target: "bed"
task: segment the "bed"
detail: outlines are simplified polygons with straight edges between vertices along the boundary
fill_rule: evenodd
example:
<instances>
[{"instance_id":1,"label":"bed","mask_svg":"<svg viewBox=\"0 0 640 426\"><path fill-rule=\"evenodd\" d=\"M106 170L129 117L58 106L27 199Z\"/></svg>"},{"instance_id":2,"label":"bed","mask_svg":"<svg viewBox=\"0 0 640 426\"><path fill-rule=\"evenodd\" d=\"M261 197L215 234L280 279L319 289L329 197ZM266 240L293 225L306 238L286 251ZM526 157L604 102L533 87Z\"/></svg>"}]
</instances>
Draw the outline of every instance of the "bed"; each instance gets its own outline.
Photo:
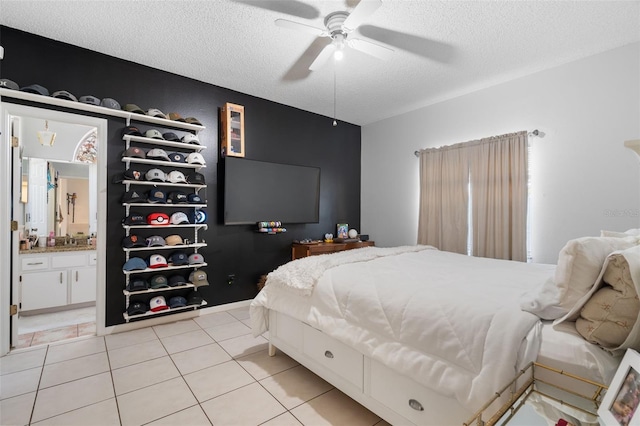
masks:
<instances>
[{"instance_id":1,"label":"bed","mask_svg":"<svg viewBox=\"0 0 640 426\"><path fill-rule=\"evenodd\" d=\"M578 368L577 372L597 381L607 382L615 371L621 355L588 341L575 331L575 304L568 309L563 291L549 291L559 280L557 266L471 257L438 250L427 245L386 248L371 247L295 260L269 273L265 286L251 303L250 312L254 336L268 331L271 355L278 348L390 423L432 425L463 424L522 368L532 361L544 359L551 366ZM601 260L586 292L569 292L571 296L581 298L594 287L609 252L634 246L624 238L614 238L613 247ZM556 350L569 342L584 349ZM579 355L581 359L566 359L568 354Z\"/></svg>"}]
</instances>

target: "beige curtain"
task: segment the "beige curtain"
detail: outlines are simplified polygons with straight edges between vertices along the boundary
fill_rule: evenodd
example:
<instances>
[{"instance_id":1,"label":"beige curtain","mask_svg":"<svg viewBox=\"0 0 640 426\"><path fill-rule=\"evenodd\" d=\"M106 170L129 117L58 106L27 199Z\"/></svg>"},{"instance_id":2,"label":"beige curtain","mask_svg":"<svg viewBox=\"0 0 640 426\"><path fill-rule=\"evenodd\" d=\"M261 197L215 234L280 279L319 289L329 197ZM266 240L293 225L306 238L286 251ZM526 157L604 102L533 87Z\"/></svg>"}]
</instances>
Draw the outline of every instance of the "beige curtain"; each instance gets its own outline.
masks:
<instances>
[{"instance_id":1,"label":"beige curtain","mask_svg":"<svg viewBox=\"0 0 640 426\"><path fill-rule=\"evenodd\" d=\"M471 240L471 253L476 256L526 261L527 169L527 133L523 131L511 134L420 151L420 204L418 232L418 243L433 245L442 250L468 254L468 241Z\"/></svg>"},{"instance_id":2,"label":"beige curtain","mask_svg":"<svg viewBox=\"0 0 640 426\"><path fill-rule=\"evenodd\" d=\"M526 240L527 194L527 163L528 144L526 131L485 139L470 148L470 178L472 195L471 204L472 228L472 252L474 256L523 261L527 261Z\"/></svg>"},{"instance_id":3,"label":"beige curtain","mask_svg":"<svg viewBox=\"0 0 640 426\"><path fill-rule=\"evenodd\" d=\"M454 146L435 149L427 149L420 152L420 206L418 236L418 243L432 245L442 250L466 254L467 250L468 220L468 184L469 180L467 151L454 144Z\"/></svg>"}]
</instances>

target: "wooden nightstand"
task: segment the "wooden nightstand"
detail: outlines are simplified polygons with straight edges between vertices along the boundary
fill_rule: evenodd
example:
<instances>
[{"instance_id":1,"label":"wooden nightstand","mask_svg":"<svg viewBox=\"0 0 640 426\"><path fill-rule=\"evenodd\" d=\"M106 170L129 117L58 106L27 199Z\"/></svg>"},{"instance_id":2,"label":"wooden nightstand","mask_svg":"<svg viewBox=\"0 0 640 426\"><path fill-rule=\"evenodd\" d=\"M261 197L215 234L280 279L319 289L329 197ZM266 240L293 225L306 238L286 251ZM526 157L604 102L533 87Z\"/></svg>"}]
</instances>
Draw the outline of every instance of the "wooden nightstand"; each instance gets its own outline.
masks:
<instances>
[{"instance_id":1,"label":"wooden nightstand","mask_svg":"<svg viewBox=\"0 0 640 426\"><path fill-rule=\"evenodd\" d=\"M337 243L338 242L330 243L321 242L317 243L292 243L292 260L309 256L336 252L346 250L348 250L365 247L375 246L374 241L361 241L357 242Z\"/></svg>"}]
</instances>

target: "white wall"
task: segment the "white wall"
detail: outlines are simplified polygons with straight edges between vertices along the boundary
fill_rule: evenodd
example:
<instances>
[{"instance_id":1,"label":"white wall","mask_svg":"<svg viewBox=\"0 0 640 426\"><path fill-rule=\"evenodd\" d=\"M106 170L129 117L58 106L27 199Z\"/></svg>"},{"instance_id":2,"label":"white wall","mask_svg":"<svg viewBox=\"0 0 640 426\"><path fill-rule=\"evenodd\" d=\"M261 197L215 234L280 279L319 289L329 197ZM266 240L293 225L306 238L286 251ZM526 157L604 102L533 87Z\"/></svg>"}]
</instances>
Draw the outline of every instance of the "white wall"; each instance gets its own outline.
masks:
<instances>
[{"instance_id":1,"label":"white wall","mask_svg":"<svg viewBox=\"0 0 640 426\"><path fill-rule=\"evenodd\" d=\"M640 226L640 157L622 145L625 140L640 138L640 42L610 51L365 126L362 130L362 203L361 232L367 234L380 246L415 244L417 240L419 161L413 151L522 130L538 129L546 135L542 138L531 138L532 185L531 222L532 235L531 242L534 262L556 263L558 253L567 240L586 235L598 235L601 229L622 231Z\"/></svg>"}]
</instances>

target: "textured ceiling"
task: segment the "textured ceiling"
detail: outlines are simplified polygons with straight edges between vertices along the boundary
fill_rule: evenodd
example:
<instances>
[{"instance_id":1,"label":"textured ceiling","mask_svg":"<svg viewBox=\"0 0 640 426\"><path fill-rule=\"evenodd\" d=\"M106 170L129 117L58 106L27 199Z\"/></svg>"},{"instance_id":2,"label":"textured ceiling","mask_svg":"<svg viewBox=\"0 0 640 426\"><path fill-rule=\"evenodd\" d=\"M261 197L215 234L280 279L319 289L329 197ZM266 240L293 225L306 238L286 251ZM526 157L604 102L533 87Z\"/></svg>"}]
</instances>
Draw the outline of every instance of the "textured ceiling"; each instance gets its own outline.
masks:
<instances>
[{"instance_id":1,"label":"textured ceiling","mask_svg":"<svg viewBox=\"0 0 640 426\"><path fill-rule=\"evenodd\" d=\"M336 65L336 115L340 120L363 125L515 78L640 40L640 1L435 1L383 0L383 4L350 36L376 42L396 50L390 60L383 61L348 48L344 59ZM328 39L276 26L274 20L281 18L322 28L324 16L336 10L352 11L358 0L226 0L192 1L183 0L63 1L0 0L0 24L47 37L330 117L334 116L334 66L332 61L317 71L309 72L308 67Z\"/></svg>"}]
</instances>

